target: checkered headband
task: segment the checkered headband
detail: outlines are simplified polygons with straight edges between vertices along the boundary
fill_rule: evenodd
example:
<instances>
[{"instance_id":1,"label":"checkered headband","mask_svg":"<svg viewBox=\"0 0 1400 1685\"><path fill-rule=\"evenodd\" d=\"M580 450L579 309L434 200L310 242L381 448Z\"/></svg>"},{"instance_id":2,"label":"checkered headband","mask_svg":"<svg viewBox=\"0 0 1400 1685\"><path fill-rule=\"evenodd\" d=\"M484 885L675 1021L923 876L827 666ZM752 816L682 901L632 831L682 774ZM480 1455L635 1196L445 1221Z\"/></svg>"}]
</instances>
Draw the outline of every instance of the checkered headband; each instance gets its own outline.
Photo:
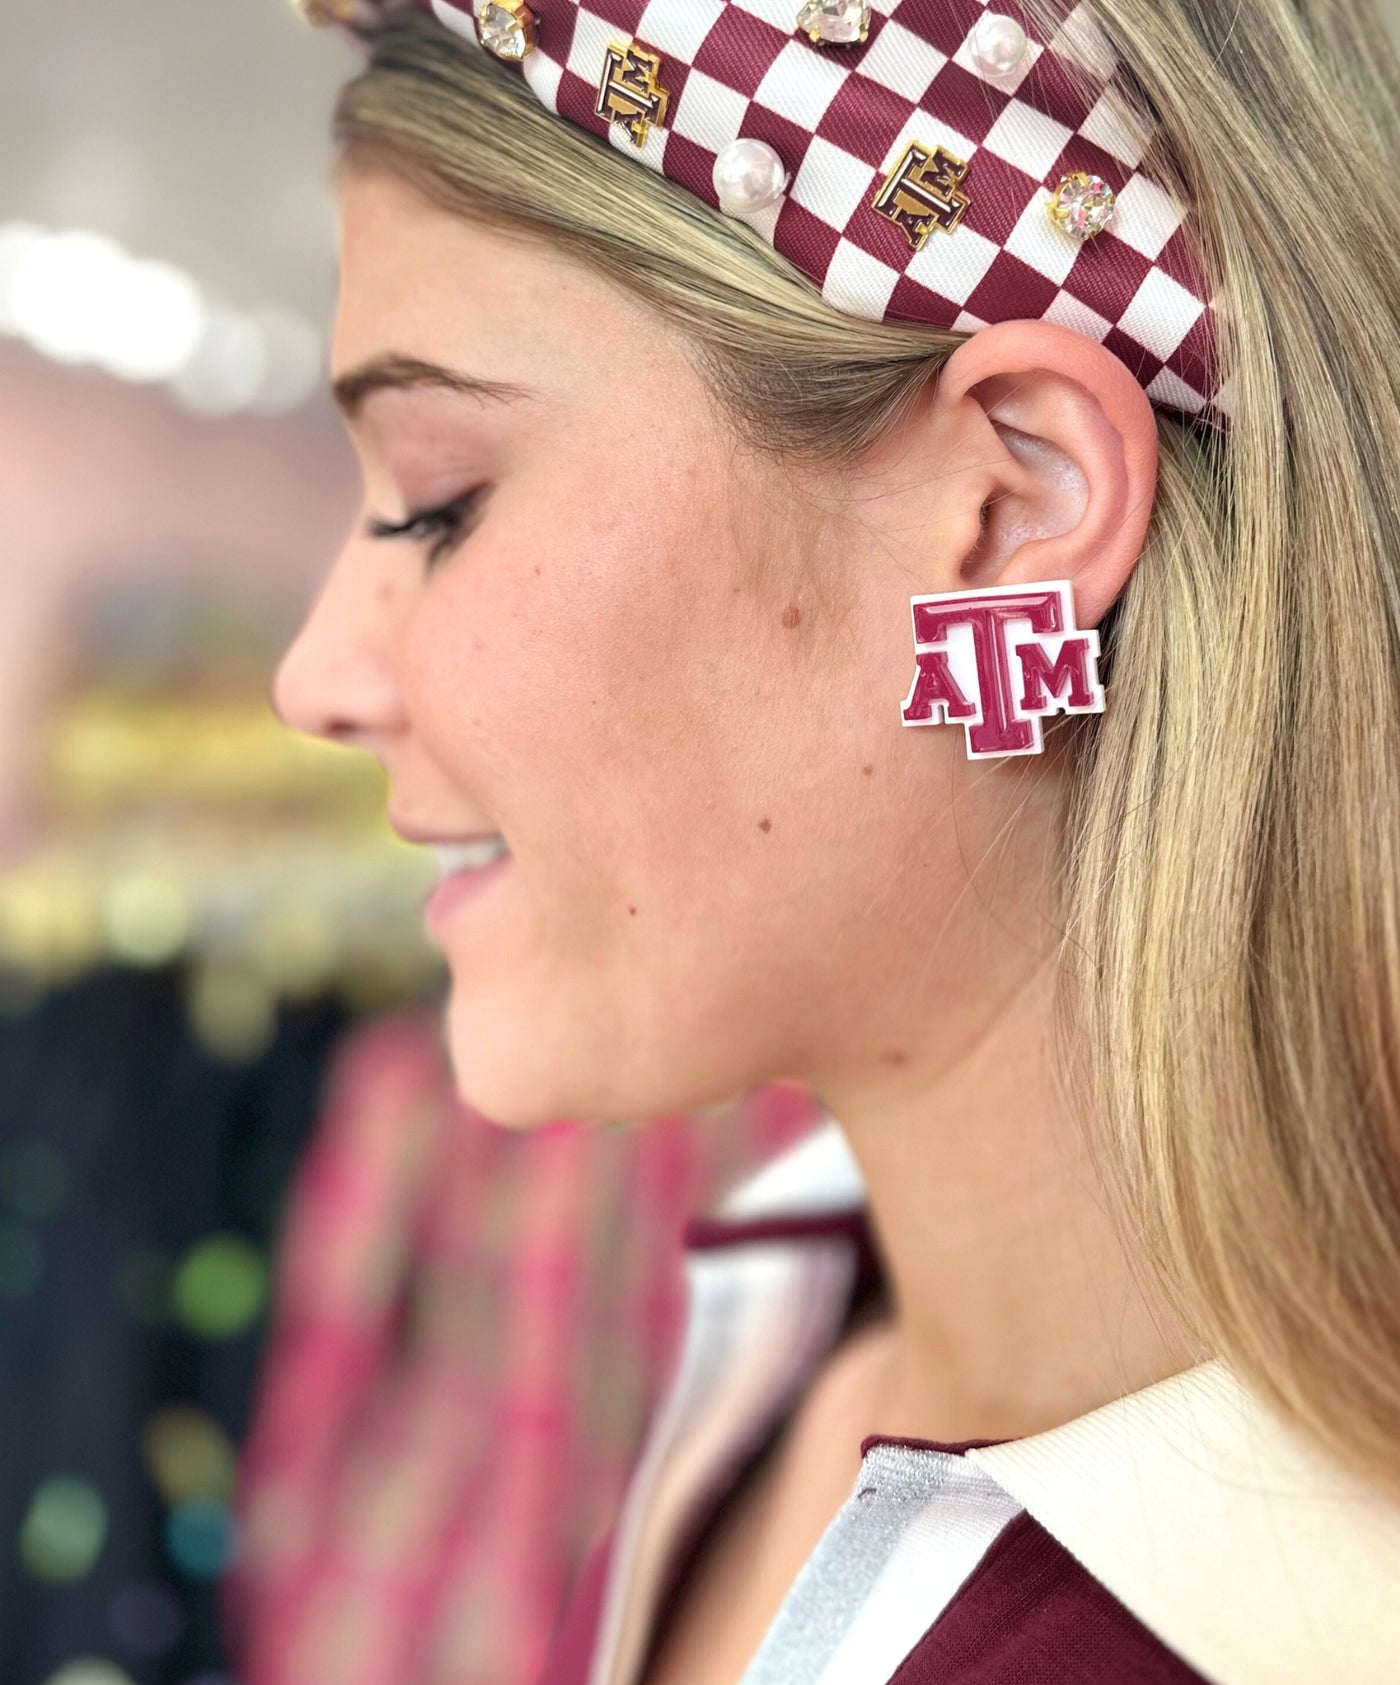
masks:
<instances>
[{"instance_id":1,"label":"checkered headband","mask_svg":"<svg viewBox=\"0 0 1400 1685\"><path fill-rule=\"evenodd\" d=\"M1224 424L1227 408L1219 371L1215 309L1184 209L1140 168L1148 137L1113 85L1116 58L1086 5L1071 0L1049 38L1016 0L872 0L864 42L815 44L798 22L799 0L529 0L529 8L483 6L479 0L416 0L452 31L479 48L486 13L514 12L532 21L533 45L517 65L543 105L719 208L714 172L718 155L735 140L756 139L776 149L787 183L771 204L738 215L815 284L832 307L853 317L920 323L967 333L1002 320L1045 318L1098 340L1132 370L1156 407ZM1099 178L1114 194L1112 221L1092 238L1078 239L1048 214L1057 187L1074 174ZM988 69L978 33L990 17L1020 26L1027 40L1012 70ZM891 197L920 162L937 205L920 230ZM297 0L306 9L371 31L385 0ZM931 202L916 178L904 208Z\"/></svg>"}]
</instances>

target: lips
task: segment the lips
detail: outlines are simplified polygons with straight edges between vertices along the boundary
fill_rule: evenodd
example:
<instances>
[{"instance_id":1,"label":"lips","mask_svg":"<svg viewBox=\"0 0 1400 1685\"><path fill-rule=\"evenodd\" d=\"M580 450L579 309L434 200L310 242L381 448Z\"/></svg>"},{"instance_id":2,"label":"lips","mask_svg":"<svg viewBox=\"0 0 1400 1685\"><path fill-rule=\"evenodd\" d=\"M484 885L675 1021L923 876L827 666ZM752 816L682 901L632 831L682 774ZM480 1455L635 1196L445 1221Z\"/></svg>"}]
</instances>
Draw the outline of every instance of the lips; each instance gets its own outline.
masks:
<instances>
[{"instance_id":1,"label":"lips","mask_svg":"<svg viewBox=\"0 0 1400 1685\"><path fill-rule=\"evenodd\" d=\"M429 930L441 941L450 916L466 902L473 900L510 869L512 853L501 834L485 834L456 838L420 835L412 839L431 850L438 864L440 880L428 900L426 911ZM400 827L399 835L407 835Z\"/></svg>"}]
</instances>

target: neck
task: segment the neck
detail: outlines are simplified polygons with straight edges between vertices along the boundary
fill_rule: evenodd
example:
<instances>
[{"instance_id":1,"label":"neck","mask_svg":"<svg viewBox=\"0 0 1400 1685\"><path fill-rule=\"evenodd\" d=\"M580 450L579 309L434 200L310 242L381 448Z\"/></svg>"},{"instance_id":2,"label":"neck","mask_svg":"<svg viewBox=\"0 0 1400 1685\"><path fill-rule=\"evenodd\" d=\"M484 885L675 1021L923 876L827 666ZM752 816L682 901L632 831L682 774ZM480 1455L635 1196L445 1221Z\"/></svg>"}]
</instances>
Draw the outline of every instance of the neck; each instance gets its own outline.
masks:
<instances>
[{"instance_id":1,"label":"neck","mask_svg":"<svg viewBox=\"0 0 1400 1685\"><path fill-rule=\"evenodd\" d=\"M1051 1056L1053 975L1047 965L976 1025L957 1061L939 1070L935 1080L823 1089L828 1106L840 1119L866 1179L871 1215L892 1290L895 1316L873 1384L877 1433L945 1440L1016 1438L1042 1432L1191 1366L1199 1358L1166 1308L1140 1283L1104 1207L1076 1122L1057 1097Z\"/></svg>"}]
</instances>

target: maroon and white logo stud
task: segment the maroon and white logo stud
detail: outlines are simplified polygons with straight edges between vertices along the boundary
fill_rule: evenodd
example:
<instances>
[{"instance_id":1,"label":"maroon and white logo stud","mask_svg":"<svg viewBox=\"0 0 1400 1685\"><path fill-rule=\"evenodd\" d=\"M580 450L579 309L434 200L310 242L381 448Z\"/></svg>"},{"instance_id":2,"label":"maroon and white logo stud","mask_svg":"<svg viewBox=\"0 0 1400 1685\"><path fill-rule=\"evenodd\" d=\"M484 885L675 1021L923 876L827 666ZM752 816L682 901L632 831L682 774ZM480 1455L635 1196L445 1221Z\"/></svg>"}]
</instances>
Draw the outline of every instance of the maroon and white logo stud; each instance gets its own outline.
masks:
<instances>
[{"instance_id":1,"label":"maroon and white logo stud","mask_svg":"<svg viewBox=\"0 0 1400 1685\"><path fill-rule=\"evenodd\" d=\"M901 708L905 726L964 724L969 760L1042 753L1041 717L1056 713L1103 713L1106 699L1097 672L1099 633L1076 628L1070 581L1061 581L911 597L917 668L912 686Z\"/></svg>"}]
</instances>

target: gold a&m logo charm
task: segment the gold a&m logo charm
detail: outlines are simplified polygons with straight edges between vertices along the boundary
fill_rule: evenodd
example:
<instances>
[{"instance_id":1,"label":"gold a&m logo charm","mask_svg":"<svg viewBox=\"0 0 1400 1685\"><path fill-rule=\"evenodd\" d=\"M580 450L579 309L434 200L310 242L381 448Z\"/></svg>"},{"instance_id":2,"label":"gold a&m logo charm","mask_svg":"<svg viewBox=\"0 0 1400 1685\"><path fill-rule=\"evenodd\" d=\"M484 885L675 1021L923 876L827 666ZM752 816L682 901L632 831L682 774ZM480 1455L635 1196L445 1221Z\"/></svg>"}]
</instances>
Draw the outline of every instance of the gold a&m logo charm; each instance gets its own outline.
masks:
<instances>
[{"instance_id":1,"label":"gold a&m logo charm","mask_svg":"<svg viewBox=\"0 0 1400 1685\"><path fill-rule=\"evenodd\" d=\"M958 228L972 201L962 185L970 165L940 145L931 149L911 141L871 203L876 211L902 228L915 251L921 250L934 230L950 235Z\"/></svg>"},{"instance_id":2,"label":"gold a&m logo charm","mask_svg":"<svg viewBox=\"0 0 1400 1685\"><path fill-rule=\"evenodd\" d=\"M595 109L598 116L625 129L634 145L644 147L651 123L664 124L669 95L659 80L661 59L659 55L631 44L612 42L608 47Z\"/></svg>"}]
</instances>

